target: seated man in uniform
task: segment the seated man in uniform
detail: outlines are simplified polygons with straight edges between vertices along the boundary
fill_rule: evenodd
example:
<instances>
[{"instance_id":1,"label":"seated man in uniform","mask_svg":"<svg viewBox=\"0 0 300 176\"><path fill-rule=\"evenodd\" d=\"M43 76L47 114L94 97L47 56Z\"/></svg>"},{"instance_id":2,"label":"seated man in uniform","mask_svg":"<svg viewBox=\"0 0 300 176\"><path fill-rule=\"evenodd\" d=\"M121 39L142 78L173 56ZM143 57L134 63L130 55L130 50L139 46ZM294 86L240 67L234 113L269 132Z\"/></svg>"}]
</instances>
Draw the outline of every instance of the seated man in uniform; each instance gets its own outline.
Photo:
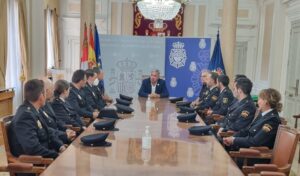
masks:
<instances>
[{"instance_id":1,"label":"seated man in uniform","mask_svg":"<svg viewBox=\"0 0 300 176\"><path fill-rule=\"evenodd\" d=\"M218 132L218 137L220 132L224 131L228 131L237 132L244 128L246 128L252 121L254 117L256 110L256 108L254 103L250 95L252 88L252 82L247 78L239 78L236 83L233 92L237 100L237 102L233 104L228 108L228 112L224 119L224 123Z\"/></svg>"},{"instance_id":2,"label":"seated man in uniform","mask_svg":"<svg viewBox=\"0 0 300 176\"><path fill-rule=\"evenodd\" d=\"M85 71L83 70L77 70L73 73L71 86L70 91L70 93L67 99L67 100L71 105L81 117L86 117L90 118L90 121L93 121L93 119L97 118L99 114L99 110L95 110L87 103L85 94L83 90L84 85L85 87L86 82Z\"/></svg>"},{"instance_id":3,"label":"seated man in uniform","mask_svg":"<svg viewBox=\"0 0 300 176\"><path fill-rule=\"evenodd\" d=\"M112 103L112 98L108 96L105 92L104 81L104 71L101 69L97 67L94 67L93 70L97 75L97 78L94 83L95 87L94 87L99 97L100 98L106 103Z\"/></svg>"},{"instance_id":4,"label":"seated man in uniform","mask_svg":"<svg viewBox=\"0 0 300 176\"><path fill-rule=\"evenodd\" d=\"M105 103L99 95L97 95L96 89L94 87L94 83L97 78L97 74L92 69L88 69L87 71L86 69L86 74L87 82L84 88L83 89L86 96L87 103L94 109L99 111L104 108L106 104Z\"/></svg>"},{"instance_id":5,"label":"seated man in uniform","mask_svg":"<svg viewBox=\"0 0 300 176\"><path fill-rule=\"evenodd\" d=\"M205 70L201 72L201 74L200 78L202 83L202 87L200 93L199 92L199 97L190 104L193 106L199 105L199 101L200 103L208 94L209 90L207 86L207 81L210 71L206 70Z\"/></svg>"},{"instance_id":6,"label":"seated man in uniform","mask_svg":"<svg viewBox=\"0 0 300 176\"><path fill-rule=\"evenodd\" d=\"M55 158L58 156L58 152L63 152L66 148L62 141L57 138L48 128L46 123L41 116L39 112L40 108L45 105L46 98L45 97L44 86L43 81L35 79L27 81L24 87L25 100L23 104L17 110L16 114L12 120L11 125L9 129L9 138L13 155L18 156L23 154L30 155L39 155L45 157Z\"/></svg>"},{"instance_id":7,"label":"seated man in uniform","mask_svg":"<svg viewBox=\"0 0 300 176\"><path fill-rule=\"evenodd\" d=\"M67 125L71 125L74 127L80 127L82 130L85 129L84 123L83 122L80 117L75 110L69 103L69 102L65 100L68 98L70 89L70 83L65 80L58 80L57 82L56 80L54 91L54 98L52 102L52 107L55 112L56 115L59 120L64 122Z\"/></svg>"},{"instance_id":8,"label":"seated man in uniform","mask_svg":"<svg viewBox=\"0 0 300 176\"><path fill-rule=\"evenodd\" d=\"M57 117L51 105L51 103L50 101L53 97L53 83L48 79L43 79L44 84L45 86L46 98L46 102L44 106L39 110L41 114L49 128L49 130L53 130L56 135L66 144L70 143L71 141L75 139L76 135L76 132L65 127L66 124L58 118Z\"/></svg>"},{"instance_id":9,"label":"seated man in uniform","mask_svg":"<svg viewBox=\"0 0 300 176\"><path fill-rule=\"evenodd\" d=\"M211 109L208 110L207 115L218 114L223 116L227 114L227 112L229 105L231 105L232 102L234 98L232 91L230 90L228 86L229 84L229 77L225 75L219 75L217 79L217 85L220 91L220 94L217 101L215 106Z\"/></svg>"},{"instance_id":10,"label":"seated man in uniform","mask_svg":"<svg viewBox=\"0 0 300 176\"><path fill-rule=\"evenodd\" d=\"M201 101L200 100L199 105L193 107L198 110L203 110L207 109L212 108L214 107L217 101L219 94L219 88L217 86L217 77L218 77L217 73L213 72L209 72L207 82L207 86L209 89L209 91L205 98ZM194 106L192 105L191 105L192 107Z\"/></svg>"},{"instance_id":11,"label":"seated man in uniform","mask_svg":"<svg viewBox=\"0 0 300 176\"><path fill-rule=\"evenodd\" d=\"M169 93L167 89L165 81L159 78L160 77L160 73L159 70L155 70L157 69L151 71L151 73L150 78L143 80L141 87L140 87L138 95L141 97L160 98L162 98L169 97Z\"/></svg>"}]
</instances>

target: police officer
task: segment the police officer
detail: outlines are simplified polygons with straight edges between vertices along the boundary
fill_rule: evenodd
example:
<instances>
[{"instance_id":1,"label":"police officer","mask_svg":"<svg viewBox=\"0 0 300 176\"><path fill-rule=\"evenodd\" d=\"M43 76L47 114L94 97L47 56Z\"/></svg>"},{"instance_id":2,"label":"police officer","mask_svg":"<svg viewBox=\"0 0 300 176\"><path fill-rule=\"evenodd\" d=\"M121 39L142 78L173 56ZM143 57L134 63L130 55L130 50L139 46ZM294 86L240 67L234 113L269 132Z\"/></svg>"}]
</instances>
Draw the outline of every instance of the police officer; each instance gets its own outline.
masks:
<instances>
[{"instance_id":1,"label":"police officer","mask_svg":"<svg viewBox=\"0 0 300 176\"><path fill-rule=\"evenodd\" d=\"M56 80L54 91L54 98L52 103L52 107L55 112L57 118L62 121L66 124L68 125L72 125L74 127L80 127L83 129L85 128L84 124L80 117L72 106L66 100L69 95L69 91L70 85L67 81L63 80L58 80L57 82Z\"/></svg>"},{"instance_id":2,"label":"police officer","mask_svg":"<svg viewBox=\"0 0 300 176\"><path fill-rule=\"evenodd\" d=\"M83 90L82 90L86 83L85 71L83 70L78 70L73 73L71 86L70 91L70 93L67 99L67 100L80 116L90 118L91 122L94 118L97 118L99 114L99 111L95 110L88 104L86 100L86 96Z\"/></svg>"},{"instance_id":3,"label":"police officer","mask_svg":"<svg viewBox=\"0 0 300 176\"><path fill-rule=\"evenodd\" d=\"M98 96L95 88L93 84L97 78L97 74L91 69L87 69L89 70L86 70L86 74L87 82L84 88L83 89L86 96L87 103L94 109L100 110L104 108L106 104L105 103L99 95Z\"/></svg>"},{"instance_id":4,"label":"police officer","mask_svg":"<svg viewBox=\"0 0 300 176\"><path fill-rule=\"evenodd\" d=\"M282 104L280 103L281 97L280 93L276 89L268 88L270 89L265 89L260 92L259 97L258 104L260 113L258 115L250 125L245 129L243 129L232 137L228 137L223 139L223 143L231 150L237 150L240 148L246 148L253 147L266 146L272 149L274 145L275 140L279 124L281 123L280 118L278 112L280 112L282 108ZM261 160L248 160L248 164L253 165L251 164L258 163L264 163L269 161ZM242 163L237 163L240 165Z\"/></svg>"},{"instance_id":5,"label":"police officer","mask_svg":"<svg viewBox=\"0 0 300 176\"><path fill-rule=\"evenodd\" d=\"M63 152L66 148L61 140L58 139L48 128L46 123L40 115L39 110L45 103L44 86L43 81L35 79L27 81L24 87L25 99L23 104L17 110L16 114L12 120L11 125L9 129L9 138L13 155L18 156L23 154L32 155L39 155L43 157L48 157L55 158L58 156L58 152Z\"/></svg>"},{"instance_id":6,"label":"police officer","mask_svg":"<svg viewBox=\"0 0 300 176\"><path fill-rule=\"evenodd\" d=\"M217 86L217 80L218 74L214 72L210 72L208 76L207 82L207 86L209 89L209 91L205 98L201 101L200 100L198 107L197 104L194 108L198 110L202 110L212 108L214 107L217 101L219 94L219 88Z\"/></svg>"},{"instance_id":7,"label":"police officer","mask_svg":"<svg viewBox=\"0 0 300 176\"><path fill-rule=\"evenodd\" d=\"M48 79L43 79L45 87L46 97L46 101L45 105L41 108L39 109L40 113L44 119L44 120L47 124L49 128L49 130L53 130L62 141L66 144L70 143L71 141L75 139L76 135L76 132L72 130L66 128L65 125L66 125L63 121L58 118L57 117L50 103L50 99L54 98L53 97L53 86L52 82Z\"/></svg>"},{"instance_id":8,"label":"police officer","mask_svg":"<svg viewBox=\"0 0 300 176\"><path fill-rule=\"evenodd\" d=\"M207 115L218 114L223 116L227 114L228 107L230 106L234 98L232 91L230 90L228 86L229 84L229 77L225 75L219 75L217 79L217 85L220 90L220 94L217 101L215 106L212 109L208 110Z\"/></svg>"},{"instance_id":9,"label":"police officer","mask_svg":"<svg viewBox=\"0 0 300 176\"><path fill-rule=\"evenodd\" d=\"M233 104L228 108L228 112L226 116L225 115L224 123L220 129L219 130L218 134L223 131L230 131L237 132L244 128L246 128L252 121L254 117L256 109L255 105L250 95L252 88L252 82L247 78L242 78L238 79L235 85L233 93L237 100L237 102Z\"/></svg>"},{"instance_id":10,"label":"police officer","mask_svg":"<svg viewBox=\"0 0 300 176\"><path fill-rule=\"evenodd\" d=\"M113 101L111 97L105 93L104 80L104 71L101 69L97 67L94 67L93 70L97 75L97 78L94 83L95 86L94 87L100 99L101 99L106 103L112 103L112 101Z\"/></svg>"},{"instance_id":11,"label":"police officer","mask_svg":"<svg viewBox=\"0 0 300 176\"><path fill-rule=\"evenodd\" d=\"M191 103L191 106L193 107L200 104L198 103L201 102L208 94L209 90L207 86L207 81L209 74L210 71L206 70L204 70L201 72L201 76L200 78L202 83L202 87L200 92L199 93L199 94L198 98Z\"/></svg>"}]
</instances>

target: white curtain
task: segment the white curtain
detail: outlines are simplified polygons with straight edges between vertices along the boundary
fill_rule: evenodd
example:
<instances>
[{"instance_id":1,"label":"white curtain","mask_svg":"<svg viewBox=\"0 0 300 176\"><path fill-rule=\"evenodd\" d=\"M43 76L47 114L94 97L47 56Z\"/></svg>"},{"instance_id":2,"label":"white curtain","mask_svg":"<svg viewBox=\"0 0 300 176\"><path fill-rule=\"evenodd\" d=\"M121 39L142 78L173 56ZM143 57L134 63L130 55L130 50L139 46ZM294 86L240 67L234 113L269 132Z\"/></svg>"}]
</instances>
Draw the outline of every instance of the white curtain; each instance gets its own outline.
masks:
<instances>
[{"instance_id":1,"label":"white curtain","mask_svg":"<svg viewBox=\"0 0 300 176\"><path fill-rule=\"evenodd\" d=\"M7 59L6 80L6 88L14 88L15 94L13 102L13 108L15 113L16 108L22 103L22 84L20 80L21 72L21 64L22 66L21 60L20 35L19 36L20 30L19 32L18 4L17 0L9 0L8 3L8 48L7 55L8 55Z\"/></svg>"},{"instance_id":2,"label":"white curtain","mask_svg":"<svg viewBox=\"0 0 300 176\"><path fill-rule=\"evenodd\" d=\"M53 19L51 9L47 8L46 11L46 29L47 45L47 69L51 69L51 68L55 67L54 55L53 38L53 33L52 28L53 30L52 17Z\"/></svg>"}]
</instances>

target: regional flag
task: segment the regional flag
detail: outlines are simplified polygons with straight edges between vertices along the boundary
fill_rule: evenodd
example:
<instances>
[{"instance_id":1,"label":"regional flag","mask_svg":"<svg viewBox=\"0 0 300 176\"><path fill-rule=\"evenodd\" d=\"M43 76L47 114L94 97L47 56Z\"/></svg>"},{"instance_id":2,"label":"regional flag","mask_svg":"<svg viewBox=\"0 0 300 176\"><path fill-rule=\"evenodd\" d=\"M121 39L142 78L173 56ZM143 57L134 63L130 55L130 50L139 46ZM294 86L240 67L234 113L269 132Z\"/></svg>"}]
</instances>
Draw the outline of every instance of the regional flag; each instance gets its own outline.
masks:
<instances>
[{"instance_id":1,"label":"regional flag","mask_svg":"<svg viewBox=\"0 0 300 176\"><path fill-rule=\"evenodd\" d=\"M84 35L83 40L82 51L82 55L80 63L80 68L84 70L86 70L88 67L88 46L87 35L87 31L86 22L84 25Z\"/></svg>"}]
</instances>

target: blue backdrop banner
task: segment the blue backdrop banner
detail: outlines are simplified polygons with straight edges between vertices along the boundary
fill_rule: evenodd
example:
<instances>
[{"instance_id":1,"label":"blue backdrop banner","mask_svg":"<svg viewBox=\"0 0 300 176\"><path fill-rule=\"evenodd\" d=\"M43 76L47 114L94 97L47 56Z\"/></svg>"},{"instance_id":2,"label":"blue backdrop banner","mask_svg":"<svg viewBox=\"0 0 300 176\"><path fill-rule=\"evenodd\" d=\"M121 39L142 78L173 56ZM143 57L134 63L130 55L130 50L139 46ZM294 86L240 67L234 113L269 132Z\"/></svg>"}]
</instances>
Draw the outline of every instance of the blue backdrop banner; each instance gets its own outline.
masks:
<instances>
[{"instance_id":1,"label":"blue backdrop banner","mask_svg":"<svg viewBox=\"0 0 300 176\"><path fill-rule=\"evenodd\" d=\"M211 41L209 38L166 38L165 61L165 75L167 87L169 91L171 97L185 97L188 101L193 100L197 98L202 87L202 83L200 80L200 74L202 70L207 69L210 61L210 57Z\"/></svg>"}]
</instances>

